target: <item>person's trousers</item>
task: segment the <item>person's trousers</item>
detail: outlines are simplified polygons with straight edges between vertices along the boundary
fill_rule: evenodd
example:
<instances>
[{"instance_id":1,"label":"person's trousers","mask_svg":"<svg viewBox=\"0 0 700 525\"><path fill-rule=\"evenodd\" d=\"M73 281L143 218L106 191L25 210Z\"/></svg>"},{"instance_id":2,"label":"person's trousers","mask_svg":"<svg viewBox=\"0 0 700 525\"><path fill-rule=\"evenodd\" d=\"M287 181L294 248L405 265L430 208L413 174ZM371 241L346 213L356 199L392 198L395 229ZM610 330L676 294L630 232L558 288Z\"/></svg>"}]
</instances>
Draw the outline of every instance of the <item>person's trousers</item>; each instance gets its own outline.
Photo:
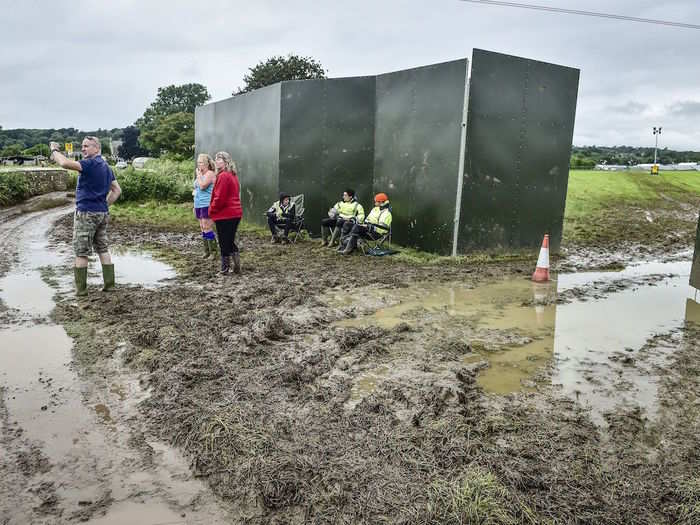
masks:
<instances>
[{"instance_id":1,"label":"person's trousers","mask_svg":"<svg viewBox=\"0 0 700 525\"><path fill-rule=\"evenodd\" d=\"M218 241L221 252L221 256L229 256L239 251L235 241L236 232L241 219L239 218L235 218L231 219L215 220Z\"/></svg>"},{"instance_id":2,"label":"person's trousers","mask_svg":"<svg viewBox=\"0 0 700 525\"><path fill-rule=\"evenodd\" d=\"M268 216L268 225L273 236L277 235L276 229L280 228L284 230L284 236L287 237L292 226L292 218L286 218L279 219L273 216Z\"/></svg>"}]
</instances>

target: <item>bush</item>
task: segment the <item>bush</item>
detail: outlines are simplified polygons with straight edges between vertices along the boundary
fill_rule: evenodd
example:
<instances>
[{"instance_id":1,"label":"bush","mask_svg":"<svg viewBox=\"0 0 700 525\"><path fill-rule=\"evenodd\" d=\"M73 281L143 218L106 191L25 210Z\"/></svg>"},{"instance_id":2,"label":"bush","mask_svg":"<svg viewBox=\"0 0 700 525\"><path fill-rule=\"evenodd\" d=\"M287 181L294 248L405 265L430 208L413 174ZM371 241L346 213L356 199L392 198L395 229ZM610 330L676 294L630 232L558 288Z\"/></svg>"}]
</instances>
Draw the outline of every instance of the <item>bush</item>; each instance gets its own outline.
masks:
<instances>
[{"instance_id":1,"label":"bush","mask_svg":"<svg viewBox=\"0 0 700 525\"><path fill-rule=\"evenodd\" d=\"M178 203L192 201L192 187L194 176L194 165L192 161L153 160L147 162L144 170L137 170L130 166L116 173L118 181L122 189L121 201L143 201L152 200Z\"/></svg>"},{"instance_id":2,"label":"bush","mask_svg":"<svg viewBox=\"0 0 700 525\"><path fill-rule=\"evenodd\" d=\"M0 172L0 206L7 206L15 204L24 200L29 197L29 185L26 178L22 173L14 172Z\"/></svg>"}]
</instances>

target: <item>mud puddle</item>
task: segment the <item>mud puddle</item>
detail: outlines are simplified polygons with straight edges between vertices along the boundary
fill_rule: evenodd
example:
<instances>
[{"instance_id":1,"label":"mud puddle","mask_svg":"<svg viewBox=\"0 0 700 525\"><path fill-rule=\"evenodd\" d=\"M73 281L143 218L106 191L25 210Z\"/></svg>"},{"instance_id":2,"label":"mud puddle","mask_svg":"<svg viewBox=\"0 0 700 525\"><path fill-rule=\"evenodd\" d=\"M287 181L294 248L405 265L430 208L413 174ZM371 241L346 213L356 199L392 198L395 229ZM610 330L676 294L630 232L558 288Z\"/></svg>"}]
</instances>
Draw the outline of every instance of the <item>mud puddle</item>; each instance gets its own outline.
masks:
<instances>
[{"instance_id":1,"label":"mud puddle","mask_svg":"<svg viewBox=\"0 0 700 525\"><path fill-rule=\"evenodd\" d=\"M0 469L0 521L4 524L37 523L226 523L226 513L204 485L191 475L187 461L178 452L162 443L148 438L138 417L137 404L150 395L141 388L138 376L122 369L120 348L92 376L78 377L72 365L72 341L62 326L53 324L49 318L55 293L72 293L71 256L67 247L50 248L44 234L66 209L11 218L0 225L0 239L5 250L2 269L6 272L0 281L0 300L13 314L0 330ZM117 251L114 264L122 264L122 280L145 286L156 285L174 274L170 267L144 253ZM23 236L16 241L13 232L22 225ZM93 329L92 337L99 339L99 329Z\"/></svg>"},{"instance_id":2,"label":"mud puddle","mask_svg":"<svg viewBox=\"0 0 700 525\"><path fill-rule=\"evenodd\" d=\"M118 284L138 285L148 289L163 285L176 276L174 268L156 258L148 251L128 249L119 245L109 249L115 266L115 277ZM88 274L88 283L98 285L102 284L102 275L99 261L96 257L90 264Z\"/></svg>"},{"instance_id":3,"label":"mud puddle","mask_svg":"<svg viewBox=\"0 0 700 525\"><path fill-rule=\"evenodd\" d=\"M488 392L500 394L553 386L592 410L594 419L602 423L602 413L617 407L640 406L651 416L656 413L658 376L656 370L678 345L657 346L651 353L644 344L658 334L674 334L687 322L700 316L693 288L688 285L690 262L655 263L632 265L623 271L562 274L548 284L535 284L524 278L510 278L473 288L460 283L426 284L396 289L369 288L359 290L353 295L362 299L343 307L346 313L360 315L334 323L344 328L376 326L391 330L404 322L424 337L416 339L415 352L425 351L447 334L452 342L469 350L455 362L446 361L432 364L430 373L446 373L460 363L475 366L479 371L477 382ZM400 380L400 376L426 376L425 369L413 370L411 359L396 355L394 360L364 371L355 378L350 407L375 390L381 381ZM331 292L323 298L330 306L341 306L348 295Z\"/></svg>"}]
</instances>

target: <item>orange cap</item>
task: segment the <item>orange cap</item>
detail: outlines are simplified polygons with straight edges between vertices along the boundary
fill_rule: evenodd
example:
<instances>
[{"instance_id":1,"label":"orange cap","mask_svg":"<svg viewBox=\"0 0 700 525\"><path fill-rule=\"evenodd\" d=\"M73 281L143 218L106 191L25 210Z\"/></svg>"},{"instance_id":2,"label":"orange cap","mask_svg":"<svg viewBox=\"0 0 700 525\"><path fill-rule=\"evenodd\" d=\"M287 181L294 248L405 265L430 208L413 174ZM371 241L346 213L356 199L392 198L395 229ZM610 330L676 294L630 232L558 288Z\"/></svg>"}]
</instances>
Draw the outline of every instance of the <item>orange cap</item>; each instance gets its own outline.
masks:
<instances>
[{"instance_id":1,"label":"orange cap","mask_svg":"<svg viewBox=\"0 0 700 525\"><path fill-rule=\"evenodd\" d=\"M384 193L379 193L375 195L374 200L376 202L384 202L388 201L388 196Z\"/></svg>"}]
</instances>

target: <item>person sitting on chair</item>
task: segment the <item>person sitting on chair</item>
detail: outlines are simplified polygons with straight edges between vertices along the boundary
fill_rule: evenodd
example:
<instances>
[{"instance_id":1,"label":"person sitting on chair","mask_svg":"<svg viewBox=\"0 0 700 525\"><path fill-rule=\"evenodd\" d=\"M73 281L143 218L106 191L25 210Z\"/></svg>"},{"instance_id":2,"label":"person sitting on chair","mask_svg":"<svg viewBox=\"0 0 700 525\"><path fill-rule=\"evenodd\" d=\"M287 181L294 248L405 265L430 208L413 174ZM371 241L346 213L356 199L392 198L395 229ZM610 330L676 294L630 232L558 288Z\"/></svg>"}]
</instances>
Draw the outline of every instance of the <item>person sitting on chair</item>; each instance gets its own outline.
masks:
<instances>
[{"instance_id":1,"label":"person sitting on chair","mask_svg":"<svg viewBox=\"0 0 700 525\"><path fill-rule=\"evenodd\" d=\"M374 198L374 202L375 206L367 217L364 223L358 223L353 226L348 237L342 253L344 255L350 255L357 246L359 238L377 240L391 230L392 216L388 196L384 193L377 193Z\"/></svg>"},{"instance_id":2,"label":"person sitting on chair","mask_svg":"<svg viewBox=\"0 0 700 525\"><path fill-rule=\"evenodd\" d=\"M330 248L340 236L341 233L349 233L353 224L363 223L365 216L364 208L355 198L355 192L351 189L346 189L343 194L342 201L337 202L329 211L328 218L322 219L321 224L322 241L321 246L328 245ZM330 242L325 228L328 228L331 233Z\"/></svg>"},{"instance_id":3,"label":"person sitting on chair","mask_svg":"<svg viewBox=\"0 0 700 525\"><path fill-rule=\"evenodd\" d=\"M292 227L295 216L295 205L291 200L291 196L283 192L279 194L279 199L270 207L266 213L268 221L268 225L272 234L272 243L277 243L282 242L289 243L288 233ZM281 238L278 232L278 228L283 230L283 235Z\"/></svg>"}]
</instances>

